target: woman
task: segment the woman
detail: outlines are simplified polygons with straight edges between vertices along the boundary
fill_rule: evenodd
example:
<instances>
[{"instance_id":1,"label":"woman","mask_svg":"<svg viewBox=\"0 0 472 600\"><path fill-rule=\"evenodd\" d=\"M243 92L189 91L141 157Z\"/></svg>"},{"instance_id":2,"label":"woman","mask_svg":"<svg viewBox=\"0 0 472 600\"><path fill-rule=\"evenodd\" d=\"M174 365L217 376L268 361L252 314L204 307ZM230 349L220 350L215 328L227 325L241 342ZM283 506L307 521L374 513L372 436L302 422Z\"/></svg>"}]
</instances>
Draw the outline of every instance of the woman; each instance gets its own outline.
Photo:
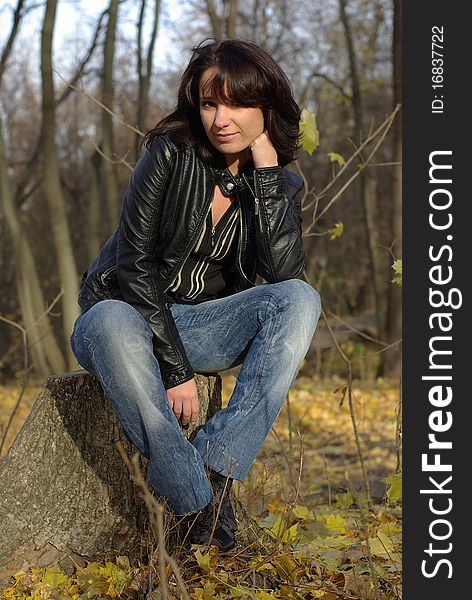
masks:
<instances>
[{"instance_id":1,"label":"woman","mask_svg":"<svg viewBox=\"0 0 472 600\"><path fill-rule=\"evenodd\" d=\"M166 498L176 514L190 514L190 540L194 543L212 543L224 550L233 547L236 523L227 495L233 479L243 480L278 414L310 344L321 311L318 292L298 278L304 267L300 211L301 179L283 167L293 159L299 144L299 111L286 76L267 53L254 44L233 39L198 46L182 76L176 109L145 135L146 150L135 167L124 198L119 225L83 277L79 301L82 311L70 340L79 364L98 377L129 439L149 460L148 481L158 495ZM242 364L229 405L207 421L190 444L179 427L197 419L200 412L194 373L215 373ZM267 283L253 285L258 273Z\"/></svg>"}]
</instances>

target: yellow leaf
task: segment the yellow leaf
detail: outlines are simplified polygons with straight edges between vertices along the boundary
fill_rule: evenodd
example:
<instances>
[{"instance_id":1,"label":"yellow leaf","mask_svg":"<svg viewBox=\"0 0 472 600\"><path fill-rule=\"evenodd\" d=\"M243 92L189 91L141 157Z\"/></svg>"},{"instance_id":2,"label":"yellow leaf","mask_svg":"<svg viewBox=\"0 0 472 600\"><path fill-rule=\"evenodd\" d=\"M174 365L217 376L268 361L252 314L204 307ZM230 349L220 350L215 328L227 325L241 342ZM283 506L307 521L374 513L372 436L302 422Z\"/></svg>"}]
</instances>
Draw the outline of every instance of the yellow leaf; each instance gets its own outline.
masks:
<instances>
[{"instance_id":1,"label":"yellow leaf","mask_svg":"<svg viewBox=\"0 0 472 600\"><path fill-rule=\"evenodd\" d=\"M41 583L47 584L54 588L58 587L67 581L68 577L62 572L60 568L54 567L44 569L44 573L41 579Z\"/></svg>"},{"instance_id":2,"label":"yellow leaf","mask_svg":"<svg viewBox=\"0 0 472 600\"><path fill-rule=\"evenodd\" d=\"M400 526L395 522L386 522L379 526L377 531L377 535L381 534L387 537L391 538L394 544L401 544L401 534L402 530Z\"/></svg>"},{"instance_id":3,"label":"yellow leaf","mask_svg":"<svg viewBox=\"0 0 472 600\"><path fill-rule=\"evenodd\" d=\"M344 226L342 222L337 222L334 227L328 230L330 234L330 240L334 240L342 235L344 230Z\"/></svg>"},{"instance_id":4,"label":"yellow leaf","mask_svg":"<svg viewBox=\"0 0 472 600\"><path fill-rule=\"evenodd\" d=\"M345 165L345 161L343 157L339 154L335 152L331 152L329 153L328 154L328 158L329 156L331 162L337 162L339 165L341 167Z\"/></svg>"},{"instance_id":5,"label":"yellow leaf","mask_svg":"<svg viewBox=\"0 0 472 600\"><path fill-rule=\"evenodd\" d=\"M302 119L300 125L302 136L301 140L303 149L310 154L319 146L319 131L317 127L316 118L315 114L303 108L302 113Z\"/></svg>"},{"instance_id":6,"label":"yellow leaf","mask_svg":"<svg viewBox=\"0 0 472 600\"><path fill-rule=\"evenodd\" d=\"M194 554L198 564L203 571L203 572L208 573L212 571L211 556L210 552L202 553L200 549L197 549Z\"/></svg>"},{"instance_id":7,"label":"yellow leaf","mask_svg":"<svg viewBox=\"0 0 472 600\"><path fill-rule=\"evenodd\" d=\"M242 587L240 587L230 586L232 596L241 597L250 597L252 593L252 590L246 589ZM210 599L208 600L214 600L212 599L214 598Z\"/></svg>"},{"instance_id":8,"label":"yellow leaf","mask_svg":"<svg viewBox=\"0 0 472 600\"><path fill-rule=\"evenodd\" d=\"M316 518L312 510L305 506L301 505L296 505L292 511L294 516L298 519L305 521L312 521L316 519Z\"/></svg>"},{"instance_id":9,"label":"yellow leaf","mask_svg":"<svg viewBox=\"0 0 472 600\"><path fill-rule=\"evenodd\" d=\"M297 567L296 563L292 560L290 556L286 555L282 555L276 562L276 568L278 573L280 577L286 581L290 582L294 582L296 579L296 575Z\"/></svg>"},{"instance_id":10,"label":"yellow leaf","mask_svg":"<svg viewBox=\"0 0 472 600\"><path fill-rule=\"evenodd\" d=\"M371 540L370 541L371 550L372 554L386 558L394 552L394 544L392 538L381 531L378 530L377 537Z\"/></svg>"},{"instance_id":11,"label":"yellow leaf","mask_svg":"<svg viewBox=\"0 0 472 600\"><path fill-rule=\"evenodd\" d=\"M282 502L280 498L280 493L279 493L274 496L274 498L268 503L267 508L270 514L276 514L284 512L286 507L286 503Z\"/></svg>"},{"instance_id":12,"label":"yellow leaf","mask_svg":"<svg viewBox=\"0 0 472 600\"><path fill-rule=\"evenodd\" d=\"M402 259L396 259L392 265L392 269L394 269L395 273L395 275L391 282L402 287Z\"/></svg>"},{"instance_id":13,"label":"yellow leaf","mask_svg":"<svg viewBox=\"0 0 472 600\"><path fill-rule=\"evenodd\" d=\"M346 521L341 515L337 514L332 514L327 517L326 524L328 528L334 531L341 533L346 533Z\"/></svg>"},{"instance_id":14,"label":"yellow leaf","mask_svg":"<svg viewBox=\"0 0 472 600\"><path fill-rule=\"evenodd\" d=\"M281 538L282 542L290 543L294 541L298 536L298 524L295 524L286 530Z\"/></svg>"},{"instance_id":15,"label":"yellow leaf","mask_svg":"<svg viewBox=\"0 0 472 600\"><path fill-rule=\"evenodd\" d=\"M261 600L271 600L275 598L277 598L278 597L274 595L274 592L267 592L263 590L260 590L256 592L256 596Z\"/></svg>"}]
</instances>

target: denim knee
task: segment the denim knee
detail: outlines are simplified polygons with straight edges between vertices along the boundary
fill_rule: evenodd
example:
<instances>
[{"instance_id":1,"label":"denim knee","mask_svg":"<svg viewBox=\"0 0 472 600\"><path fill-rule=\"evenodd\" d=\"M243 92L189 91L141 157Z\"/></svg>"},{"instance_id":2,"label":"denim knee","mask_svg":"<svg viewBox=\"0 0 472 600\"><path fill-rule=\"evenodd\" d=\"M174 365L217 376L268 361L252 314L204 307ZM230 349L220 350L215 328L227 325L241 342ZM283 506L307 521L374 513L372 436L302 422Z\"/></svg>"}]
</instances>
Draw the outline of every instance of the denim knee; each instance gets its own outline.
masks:
<instances>
[{"instance_id":1,"label":"denim knee","mask_svg":"<svg viewBox=\"0 0 472 600\"><path fill-rule=\"evenodd\" d=\"M79 317L74 332L75 341L80 340L80 344L86 351L93 361L112 360L119 357L128 357L128 364L134 356L138 360L140 354L146 346L152 347L152 332L143 316L132 306L122 301L109 299L98 302L85 313Z\"/></svg>"},{"instance_id":2,"label":"denim knee","mask_svg":"<svg viewBox=\"0 0 472 600\"><path fill-rule=\"evenodd\" d=\"M300 315L313 320L317 322L321 313L321 301L319 293L308 283L299 279L290 279L274 284L270 284L271 292L274 296L274 298L280 309L284 309L288 311L295 311Z\"/></svg>"}]
</instances>

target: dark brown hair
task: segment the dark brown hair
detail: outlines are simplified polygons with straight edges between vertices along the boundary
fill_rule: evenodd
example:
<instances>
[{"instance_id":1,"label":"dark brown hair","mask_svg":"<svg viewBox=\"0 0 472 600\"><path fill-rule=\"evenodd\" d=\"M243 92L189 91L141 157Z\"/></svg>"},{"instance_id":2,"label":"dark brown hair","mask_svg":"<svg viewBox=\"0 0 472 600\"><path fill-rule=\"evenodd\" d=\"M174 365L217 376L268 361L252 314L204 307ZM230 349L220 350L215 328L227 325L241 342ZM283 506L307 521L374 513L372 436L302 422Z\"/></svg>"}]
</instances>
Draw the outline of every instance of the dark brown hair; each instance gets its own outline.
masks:
<instances>
[{"instance_id":1,"label":"dark brown hair","mask_svg":"<svg viewBox=\"0 0 472 600\"><path fill-rule=\"evenodd\" d=\"M252 42L233 39L216 42L207 39L193 49L193 55L181 78L176 109L148 131L143 140L148 148L153 139L160 134L174 132L181 141L189 144L194 143L201 158L208 161L215 157L216 150L209 141L202 124L199 106L199 85L202 74L208 69L213 68L215 73L209 80L207 90L219 102L242 106L251 106L260 108L264 115L265 127L278 155L279 164L284 166L293 160L300 144L300 133L299 128L300 110L294 99L290 82L285 74L268 53Z\"/></svg>"}]
</instances>

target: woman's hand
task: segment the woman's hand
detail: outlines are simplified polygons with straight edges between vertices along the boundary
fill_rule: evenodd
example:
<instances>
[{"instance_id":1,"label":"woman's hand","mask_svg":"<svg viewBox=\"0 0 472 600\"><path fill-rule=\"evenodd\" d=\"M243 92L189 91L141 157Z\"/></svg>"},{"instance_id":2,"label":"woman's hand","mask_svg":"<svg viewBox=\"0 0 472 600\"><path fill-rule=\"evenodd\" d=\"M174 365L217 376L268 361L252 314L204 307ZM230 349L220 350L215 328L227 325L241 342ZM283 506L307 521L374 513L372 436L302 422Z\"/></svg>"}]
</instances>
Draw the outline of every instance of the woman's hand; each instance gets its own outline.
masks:
<instances>
[{"instance_id":1,"label":"woman's hand","mask_svg":"<svg viewBox=\"0 0 472 600\"><path fill-rule=\"evenodd\" d=\"M167 390L167 396L171 407L177 419L181 418L181 422L184 426L191 422L197 422L199 414L199 402L195 378Z\"/></svg>"},{"instance_id":2,"label":"woman's hand","mask_svg":"<svg viewBox=\"0 0 472 600\"><path fill-rule=\"evenodd\" d=\"M278 166L278 160L277 153L266 131L265 131L255 139L250 146L250 148L252 155L252 159L256 168L275 166Z\"/></svg>"}]
</instances>

